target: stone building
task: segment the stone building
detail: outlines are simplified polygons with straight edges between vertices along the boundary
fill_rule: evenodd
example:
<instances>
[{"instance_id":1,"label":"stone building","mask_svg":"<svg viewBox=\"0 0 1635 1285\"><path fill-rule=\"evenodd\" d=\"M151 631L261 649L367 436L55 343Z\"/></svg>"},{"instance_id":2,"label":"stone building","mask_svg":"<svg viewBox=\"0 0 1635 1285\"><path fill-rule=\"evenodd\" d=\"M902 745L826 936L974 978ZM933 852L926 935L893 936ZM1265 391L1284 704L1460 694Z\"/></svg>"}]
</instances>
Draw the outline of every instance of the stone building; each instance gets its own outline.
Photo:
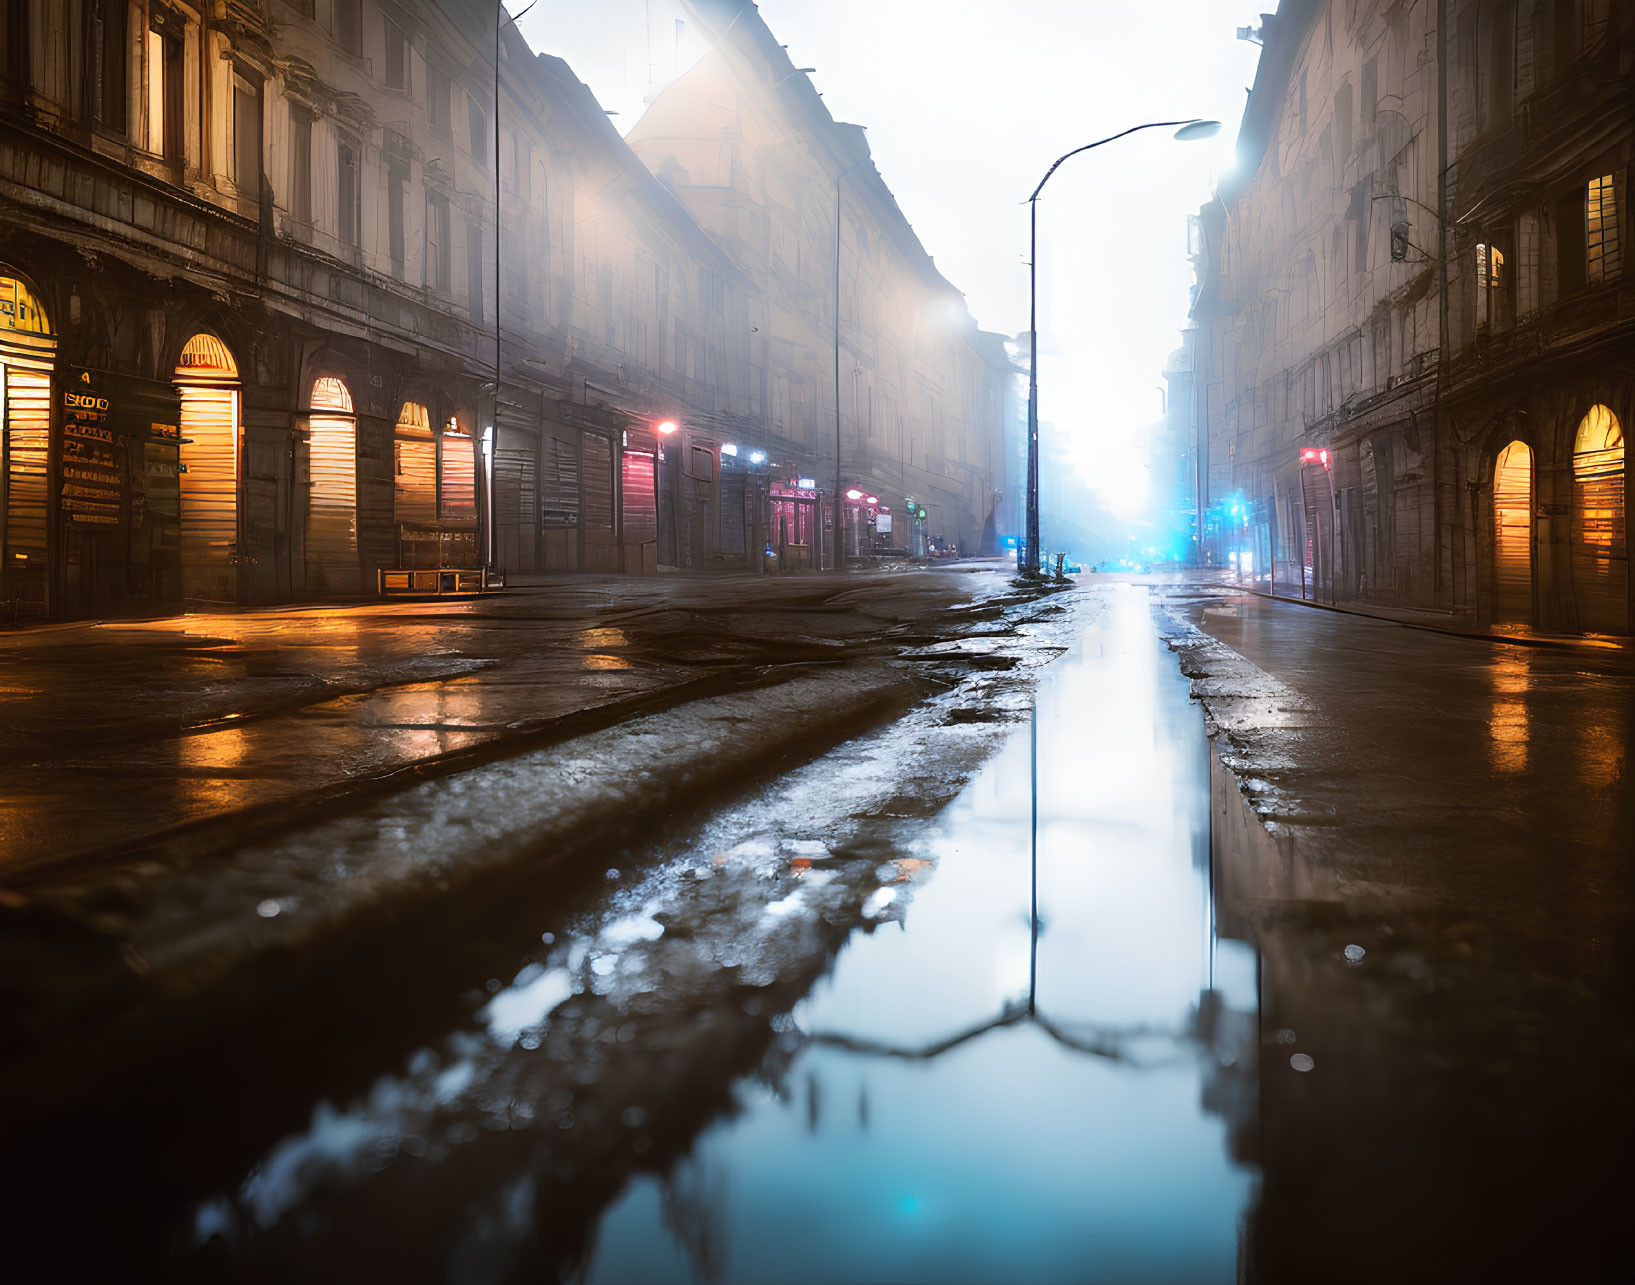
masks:
<instances>
[{"instance_id":1,"label":"stone building","mask_svg":"<svg viewBox=\"0 0 1635 1285\"><path fill-rule=\"evenodd\" d=\"M843 506L846 548L865 545L880 502L894 522L888 542L909 546L938 537L967 551L992 550L1006 483L1003 425L1014 376L1003 337L978 330L961 296L936 268L874 165L862 127L837 122L752 6L732 0L691 0L686 7L711 48L705 58L662 91L627 138L633 148L761 289L750 304L752 405L763 443L775 460L814 460L815 481L854 498ZM781 518L802 537L829 548L833 527L827 504L810 520L793 489Z\"/></svg>"},{"instance_id":2,"label":"stone building","mask_svg":"<svg viewBox=\"0 0 1635 1285\"><path fill-rule=\"evenodd\" d=\"M589 91L559 59L532 54L496 5L475 0L5 0L0 28L0 365L5 440L0 465L0 600L7 617L108 615L372 594L380 570L651 573L659 567L755 567L772 528L772 459L793 478L817 477L832 453L775 429L755 336L768 311L760 283L621 139ZM928 496L944 461L962 461L947 505L1003 484L962 459L980 453L960 419L938 405L903 413ZM948 397L981 384L988 369L969 344L947 378ZM811 512L830 498L828 481L810 490ZM999 439L1001 409L979 430Z\"/></svg>"},{"instance_id":3,"label":"stone building","mask_svg":"<svg viewBox=\"0 0 1635 1285\"><path fill-rule=\"evenodd\" d=\"M1604 0L1408 0L1396 4L1288 2L1262 28L1265 51L1243 121L1237 170L1201 214L1194 324L1195 422L1201 426L1207 553L1221 561L1247 554L1252 576L1288 595L1446 611L1485 624L1622 633L1630 631L1622 429L1632 412L1635 299L1621 251L1630 234L1626 181L1635 126L1635 13Z\"/></svg>"}]
</instances>

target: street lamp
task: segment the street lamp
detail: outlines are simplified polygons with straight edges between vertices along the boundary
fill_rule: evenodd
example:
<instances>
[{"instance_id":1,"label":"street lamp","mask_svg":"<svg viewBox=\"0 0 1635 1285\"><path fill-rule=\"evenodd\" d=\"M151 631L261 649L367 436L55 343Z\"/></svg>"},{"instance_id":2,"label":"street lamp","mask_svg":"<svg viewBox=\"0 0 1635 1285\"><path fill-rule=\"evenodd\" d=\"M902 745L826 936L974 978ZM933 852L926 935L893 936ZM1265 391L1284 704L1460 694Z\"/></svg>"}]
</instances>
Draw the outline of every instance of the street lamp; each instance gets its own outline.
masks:
<instances>
[{"instance_id":1,"label":"street lamp","mask_svg":"<svg viewBox=\"0 0 1635 1285\"><path fill-rule=\"evenodd\" d=\"M1053 162L1028 199L1030 210L1030 352L1026 505L1025 566L1019 561L1019 573L1036 576L1040 569L1038 442L1038 394L1037 373L1038 359L1036 270L1037 250L1037 202L1045 185L1058 168L1071 157L1136 132L1151 128L1179 126L1174 136L1178 141L1194 141L1212 137L1220 131L1220 122L1195 118L1189 120L1152 122L1136 126L1066 153Z\"/></svg>"}]
</instances>

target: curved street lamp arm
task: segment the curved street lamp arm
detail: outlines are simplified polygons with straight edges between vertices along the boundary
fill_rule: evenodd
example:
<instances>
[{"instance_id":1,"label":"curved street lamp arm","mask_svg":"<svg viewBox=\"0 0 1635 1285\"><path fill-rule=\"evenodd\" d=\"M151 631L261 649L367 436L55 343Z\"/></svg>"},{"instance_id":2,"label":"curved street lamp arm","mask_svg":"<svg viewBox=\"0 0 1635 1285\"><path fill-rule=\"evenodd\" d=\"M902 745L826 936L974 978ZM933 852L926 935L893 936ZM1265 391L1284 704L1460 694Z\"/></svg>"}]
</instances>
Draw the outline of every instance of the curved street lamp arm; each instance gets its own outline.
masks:
<instances>
[{"instance_id":1,"label":"curved street lamp arm","mask_svg":"<svg viewBox=\"0 0 1635 1285\"><path fill-rule=\"evenodd\" d=\"M1031 202L1037 200L1044 186L1059 167L1068 159L1082 152L1087 151L1139 131L1151 128L1188 125L1196 123L1203 118L1191 118L1184 120L1151 122L1135 126L1087 145L1076 148L1060 157L1049 167L1038 185L1028 199Z\"/></svg>"}]
</instances>

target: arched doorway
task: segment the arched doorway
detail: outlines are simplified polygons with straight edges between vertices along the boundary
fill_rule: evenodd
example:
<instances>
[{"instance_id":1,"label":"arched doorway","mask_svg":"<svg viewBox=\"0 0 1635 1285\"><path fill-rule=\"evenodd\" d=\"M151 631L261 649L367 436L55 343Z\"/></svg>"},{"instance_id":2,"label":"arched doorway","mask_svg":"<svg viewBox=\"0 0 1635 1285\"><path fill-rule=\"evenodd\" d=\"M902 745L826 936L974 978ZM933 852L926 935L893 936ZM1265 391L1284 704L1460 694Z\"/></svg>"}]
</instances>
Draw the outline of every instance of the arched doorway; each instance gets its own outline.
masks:
<instances>
[{"instance_id":1,"label":"arched doorway","mask_svg":"<svg viewBox=\"0 0 1635 1285\"><path fill-rule=\"evenodd\" d=\"M315 379L310 398L308 519L306 541L306 582L309 595L354 595L362 592L357 540L357 489L356 424L352 399L344 381L334 376Z\"/></svg>"},{"instance_id":2,"label":"arched doorway","mask_svg":"<svg viewBox=\"0 0 1635 1285\"><path fill-rule=\"evenodd\" d=\"M1494 623L1528 624L1532 623L1532 452L1526 444L1518 440L1508 444L1499 455L1495 467L1493 488L1494 560Z\"/></svg>"},{"instance_id":3,"label":"arched doorway","mask_svg":"<svg viewBox=\"0 0 1635 1285\"><path fill-rule=\"evenodd\" d=\"M237 563L240 408L241 393L236 362L224 344L215 337L201 332L185 344L175 374L181 400L180 447L180 559L183 599L212 603L230 603L238 601Z\"/></svg>"},{"instance_id":4,"label":"arched doorway","mask_svg":"<svg viewBox=\"0 0 1635 1285\"><path fill-rule=\"evenodd\" d=\"M48 318L29 285L0 265L0 461L0 602L8 612L14 602L22 613L45 614L49 609L48 535L50 414L56 343Z\"/></svg>"},{"instance_id":5,"label":"arched doorway","mask_svg":"<svg viewBox=\"0 0 1635 1285\"><path fill-rule=\"evenodd\" d=\"M1573 450L1574 504L1572 535L1572 569L1579 628L1585 632L1624 633L1628 631L1628 562L1626 536L1624 452L1621 424L1606 405L1594 405L1579 423Z\"/></svg>"},{"instance_id":6,"label":"arched doorway","mask_svg":"<svg viewBox=\"0 0 1635 1285\"><path fill-rule=\"evenodd\" d=\"M404 569L431 569L439 566L437 493L438 487L437 442L427 407L422 403L405 402L400 410L394 434L394 521L398 531L399 550L397 566Z\"/></svg>"}]
</instances>

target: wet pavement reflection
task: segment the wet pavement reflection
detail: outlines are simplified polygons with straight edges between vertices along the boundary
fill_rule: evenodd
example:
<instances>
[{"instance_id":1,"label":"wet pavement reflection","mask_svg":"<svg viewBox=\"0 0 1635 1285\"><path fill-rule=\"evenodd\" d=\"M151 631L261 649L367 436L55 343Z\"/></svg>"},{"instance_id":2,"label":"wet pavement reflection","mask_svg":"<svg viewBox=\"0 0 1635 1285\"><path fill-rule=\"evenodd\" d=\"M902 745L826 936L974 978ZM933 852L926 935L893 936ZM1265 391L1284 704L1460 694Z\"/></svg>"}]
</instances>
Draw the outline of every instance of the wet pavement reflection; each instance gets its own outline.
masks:
<instances>
[{"instance_id":1,"label":"wet pavement reflection","mask_svg":"<svg viewBox=\"0 0 1635 1285\"><path fill-rule=\"evenodd\" d=\"M1035 704L996 698L993 718L971 723L934 703L892 727L844 746L645 851L625 851L585 879L455 919L405 957L366 961L331 1002L263 1016L261 1037L195 1068L175 1067L31 1145L47 1153L10 1158L95 1209L115 1262L156 1266L159 1279L728 1281L801 1280L1235 1280L1257 1176L1244 1161L1257 1064L1257 961L1246 945L1218 938L1211 893L1209 760L1200 715L1154 632L1145 591L1125 588L1032 646L1072 645L1042 672ZM99 1263L111 1253L63 1235L75 1204L43 1196L50 1208L14 1205L7 1222ZM976 775L938 794L962 756Z\"/></svg>"},{"instance_id":2,"label":"wet pavement reflection","mask_svg":"<svg viewBox=\"0 0 1635 1285\"><path fill-rule=\"evenodd\" d=\"M1237 1280L1239 1231L1254 1181L1229 1155L1224 1122L1208 1108L1216 1078L1255 1074L1255 963L1245 946L1213 939L1208 885L1209 765L1199 717L1154 643L1144 601L1124 596L1043 679L1029 728L1011 742L921 840L935 876L916 882L896 924L852 939L829 974L789 1017L788 1057L735 1087L733 1117L707 1130L678 1170L637 1181L601 1222L589 1281L726 1280ZM889 884L864 908L882 916L902 901Z\"/></svg>"}]
</instances>

